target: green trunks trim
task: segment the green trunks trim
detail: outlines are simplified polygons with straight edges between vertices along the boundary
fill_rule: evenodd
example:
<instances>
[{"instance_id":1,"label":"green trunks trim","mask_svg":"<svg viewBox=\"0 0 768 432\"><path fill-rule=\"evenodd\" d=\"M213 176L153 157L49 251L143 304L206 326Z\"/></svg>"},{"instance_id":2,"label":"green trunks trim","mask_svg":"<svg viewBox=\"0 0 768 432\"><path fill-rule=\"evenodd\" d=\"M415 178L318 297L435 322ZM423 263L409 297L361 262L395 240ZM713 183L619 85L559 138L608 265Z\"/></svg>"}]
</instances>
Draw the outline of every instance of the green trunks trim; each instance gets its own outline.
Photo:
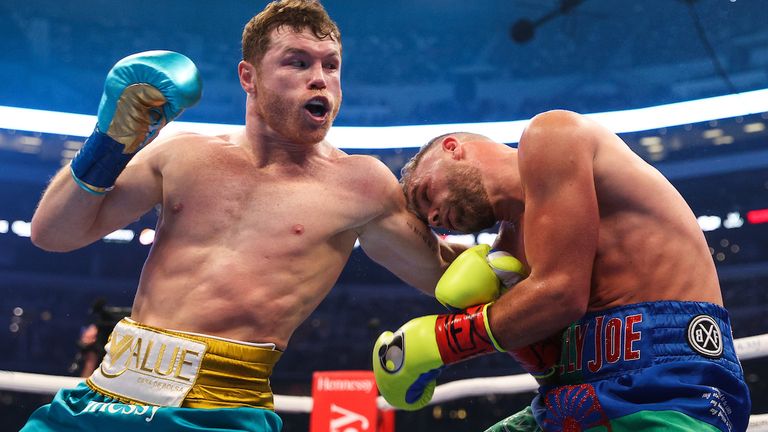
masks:
<instances>
[{"instance_id":1,"label":"green trunks trim","mask_svg":"<svg viewBox=\"0 0 768 432\"><path fill-rule=\"evenodd\" d=\"M626 416L611 420L612 432L635 432L643 430L653 430L677 432L719 432L718 428L708 423L697 420L682 413L671 411L642 411ZM526 407L525 409L503 420L488 428L485 432L541 432L542 430L536 423L530 407ZM603 427L594 427L584 432L602 432L607 429Z\"/></svg>"},{"instance_id":2,"label":"green trunks trim","mask_svg":"<svg viewBox=\"0 0 768 432\"><path fill-rule=\"evenodd\" d=\"M530 406L517 413L497 423L486 430L485 432L540 432L543 430L538 427L530 407Z\"/></svg>"},{"instance_id":3,"label":"green trunks trim","mask_svg":"<svg viewBox=\"0 0 768 432\"><path fill-rule=\"evenodd\" d=\"M646 410L622 417L611 420L612 432L635 432L643 430L655 430L673 432L718 432L719 429L708 423L696 419L679 412L671 410L667 411L650 411ZM601 432L606 430L602 427L596 427L587 430L584 432Z\"/></svg>"}]
</instances>

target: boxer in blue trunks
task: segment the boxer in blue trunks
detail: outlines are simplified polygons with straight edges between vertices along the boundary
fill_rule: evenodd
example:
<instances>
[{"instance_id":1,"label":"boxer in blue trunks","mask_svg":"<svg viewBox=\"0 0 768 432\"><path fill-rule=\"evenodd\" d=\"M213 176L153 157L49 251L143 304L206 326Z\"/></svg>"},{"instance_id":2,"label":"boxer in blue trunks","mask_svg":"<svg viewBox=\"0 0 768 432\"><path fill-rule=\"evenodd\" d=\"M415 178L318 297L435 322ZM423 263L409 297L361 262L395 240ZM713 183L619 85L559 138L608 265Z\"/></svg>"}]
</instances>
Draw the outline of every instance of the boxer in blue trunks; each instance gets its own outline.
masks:
<instances>
[{"instance_id":1,"label":"boxer in blue trunks","mask_svg":"<svg viewBox=\"0 0 768 432\"><path fill-rule=\"evenodd\" d=\"M531 407L531 413L543 430L578 430L609 428L614 431L633 431L651 428L656 430L725 431L746 431L750 407L750 402L739 361L734 351L728 314L722 307L709 303L659 301L629 305L589 313L564 331L562 337L562 354L553 380L558 384L542 385ZM494 430L504 430L504 422Z\"/></svg>"},{"instance_id":2,"label":"boxer in blue trunks","mask_svg":"<svg viewBox=\"0 0 768 432\"><path fill-rule=\"evenodd\" d=\"M507 351L540 382L539 393L529 408L491 427L488 431L559 431L604 430L745 431L751 403L739 361L735 356L729 319L723 305L717 273L705 239L690 208L673 186L655 169L635 154L620 138L596 122L570 111L551 111L534 116L515 149L473 133L451 133L431 139L403 169L401 182L411 210L431 226L463 232L475 232L501 224L493 252L486 246L475 246L458 257L438 283L436 297L458 313L414 318L395 332L384 332L375 343L373 354L374 371L382 394L392 405L415 410L429 403L439 371L447 365L484 353Z\"/></svg>"},{"instance_id":3,"label":"boxer in blue trunks","mask_svg":"<svg viewBox=\"0 0 768 432\"><path fill-rule=\"evenodd\" d=\"M324 140L342 104L340 31L319 2L311 0L284 0L271 3L245 25L242 41L243 60L238 63L238 78L245 93L245 128L218 137L183 133L158 135L158 131L201 97L201 80L193 62L179 53L164 51L142 52L119 61L108 74L95 130L69 165L57 173L44 194L31 222L32 243L48 251L66 252L86 246L159 206L161 210L154 242L142 272L129 321L120 322L112 334L104 361L81 388L60 391L52 403L35 412L23 431L142 430L224 430L279 431L282 423L273 410L269 376L293 333L332 289L357 241L371 258L411 285L430 293L450 261L464 248L446 244L409 210L397 179L383 163L370 156L348 155Z\"/></svg>"}]
</instances>

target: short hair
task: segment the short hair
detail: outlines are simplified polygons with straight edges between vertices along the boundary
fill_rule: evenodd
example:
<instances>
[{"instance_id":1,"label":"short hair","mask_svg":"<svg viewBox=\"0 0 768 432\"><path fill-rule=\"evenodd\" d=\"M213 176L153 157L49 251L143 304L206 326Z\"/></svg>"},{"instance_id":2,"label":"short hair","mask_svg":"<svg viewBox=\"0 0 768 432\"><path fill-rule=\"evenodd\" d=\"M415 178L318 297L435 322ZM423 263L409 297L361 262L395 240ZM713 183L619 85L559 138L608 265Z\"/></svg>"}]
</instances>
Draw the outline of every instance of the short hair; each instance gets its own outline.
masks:
<instances>
[{"instance_id":1,"label":"short hair","mask_svg":"<svg viewBox=\"0 0 768 432\"><path fill-rule=\"evenodd\" d=\"M450 132L433 138L419 149L418 151L401 169L400 185L405 195L408 209L413 213L418 215L413 205L409 190L412 182L413 173L418 167L425 155L431 151L439 143L446 137L453 136L460 141L469 138L479 138L489 140L489 138L478 134L467 132Z\"/></svg>"},{"instance_id":2,"label":"short hair","mask_svg":"<svg viewBox=\"0 0 768 432\"><path fill-rule=\"evenodd\" d=\"M270 34L274 29L287 26L297 32L309 28L317 38L322 40L328 38L336 41L341 49L341 35L336 23L332 20L318 0L278 0L270 3L259 13L249 20L244 28L242 36L242 59L257 67L270 47Z\"/></svg>"},{"instance_id":3,"label":"short hair","mask_svg":"<svg viewBox=\"0 0 768 432\"><path fill-rule=\"evenodd\" d=\"M427 221L419 215L413 204L409 189L412 182L412 175L425 155L433 148L435 143L448 136L454 133L447 133L433 138L419 149L417 153L400 169L400 184L406 199L407 208L415 215L421 219L426 225Z\"/></svg>"},{"instance_id":4,"label":"short hair","mask_svg":"<svg viewBox=\"0 0 768 432\"><path fill-rule=\"evenodd\" d=\"M433 138L419 149L417 153L401 168L401 176L400 183L405 188L406 184L409 183L412 175L426 154L433 148L434 148L436 143L441 142L445 138L449 136L455 136L459 141L469 138L480 138L485 140L489 140L488 137L478 134L467 132L453 132L449 133L446 133Z\"/></svg>"}]
</instances>

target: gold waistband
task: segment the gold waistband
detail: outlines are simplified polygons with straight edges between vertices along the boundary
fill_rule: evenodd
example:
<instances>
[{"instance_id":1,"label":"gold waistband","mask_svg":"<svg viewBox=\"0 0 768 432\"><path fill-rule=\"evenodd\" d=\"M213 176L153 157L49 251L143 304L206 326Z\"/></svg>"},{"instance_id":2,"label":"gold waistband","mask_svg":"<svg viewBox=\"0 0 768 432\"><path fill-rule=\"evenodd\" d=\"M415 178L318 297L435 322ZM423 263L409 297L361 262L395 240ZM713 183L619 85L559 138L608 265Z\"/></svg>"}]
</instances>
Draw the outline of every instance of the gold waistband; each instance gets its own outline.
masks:
<instances>
[{"instance_id":1,"label":"gold waistband","mask_svg":"<svg viewBox=\"0 0 768 432\"><path fill-rule=\"evenodd\" d=\"M248 406L274 410L273 397L269 381L273 369L281 355L281 351L208 336L158 328L139 323L125 318L117 325L126 325L203 343L208 347L202 359L196 381L180 406L191 408L220 408ZM86 382L94 389L117 399L125 399L94 384L90 378Z\"/></svg>"}]
</instances>

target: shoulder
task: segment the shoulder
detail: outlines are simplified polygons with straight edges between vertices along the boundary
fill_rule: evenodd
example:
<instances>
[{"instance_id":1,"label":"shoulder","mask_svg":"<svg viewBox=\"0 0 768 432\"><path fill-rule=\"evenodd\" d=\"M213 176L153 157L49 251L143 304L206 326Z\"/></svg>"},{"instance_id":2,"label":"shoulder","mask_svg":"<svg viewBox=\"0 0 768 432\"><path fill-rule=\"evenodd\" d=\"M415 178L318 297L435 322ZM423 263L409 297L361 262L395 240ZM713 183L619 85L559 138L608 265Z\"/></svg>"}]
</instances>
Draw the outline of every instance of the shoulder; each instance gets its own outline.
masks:
<instances>
[{"instance_id":1,"label":"shoulder","mask_svg":"<svg viewBox=\"0 0 768 432\"><path fill-rule=\"evenodd\" d=\"M539 126L556 124L569 125L575 124L580 122L586 120L586 117L578 113L567 110L558 109L554 110L546 111L538 114L531 119L531 126Z\"/></svg>"},{"instance_id":2,"label":"shoulder","mask_svg":"<svg viewBox=\"0 0 768 432\"><path fill-rule=\"evenodd\" d=\"M397 183L396 177L387 165L377 158L369 155L347 155L345 154L337 159L338 163L342 169L346 170L350 177L359 181L372 181L377 182L387 181Z\"/></svg>"},{"instance_id":3,"label":"shoulder","mask_svg":"<svg viewBox=\"0 0 768 432\"><path fill-rule=\"evenodd\" d=\"M216 137L190 132L174 132L166 134L161 134L144 149L169 150L178 146L191 145L199 145L215 141L222 141L221 137Z\"/></svg>"},{"instance_id":4,"label":"shoulder","mask_svg":"<svg viewBox=\"0 0 768 432\"><path fill-rule=\"evenodd\" d=\"M175 132L165 135L161 135L141 151L166 154L183 155L227 145L232 145L228 136L215 136L207 135L191 132Z\"/></svg>"},{"instance_id":5,"label":"shoulder","mask_svg":"<svg viewBox=\"0 0 768 432\"><path fill-rule=\"evenodd\" d=\"M571 111L563 110L554 110L541 113L533 117L524 131L520 141L521 145L564 138L574 138L587 136L595 132L597 124L590 120L585 116ZM566 139L565 142L574 142L574 139Z\"/></svg>"},{"instance_id":6,"label":"shoulder","mask_svg":"<svg viewBox=\"0 0 768 432\"><path fill-rule=\"evenodd\" d=\"M359 198L359 202L363 203L376 213L386 212L395 208L404 207L404 194L397 178L387 165L375 157L366 155L347 155L338 159L338 173L343 179L343 187L348 190Z\"/></svg>"},{"instance_id":7,"label":"shoulder","mask_svg":"<svg viewBox=\"0 0 768 432\"><path fill-rule=\"evenodd\" d=\"M518 147L522 158L542 156L547 157L561 157L573 152L593 155L600 136L606 131L599 124L578 113L564 110L554 110L539 114L532 118L521 137Z\"/></svg>"},{"instance_id":8,"label":"shoulder","mask_svg":"<svg viewBox=\"0 0 768 432\"><path fill-rule=\"evenodd\" d=\"M569 111L557 110L543 113L534 117L524 132L518 145L519 169L523 183L526 188L554 185L560 182L577 177L592 177L597 149L605 130L595 122L582 115Z\"/></svg>"},{"instance_id":9,"label":"shoulder","mask_svg":"<svg viewBox=\"0 0 768 432\"><path fill-rule=\"evenodd\" d=\"M161 135L136 154L135 163L146 163L160 171L164 171L171 165L187 164L211 154L213 150L229 144L226 140L221 137L212 136L188 132L174 132Z\"/></svg>"}]
</instances>

